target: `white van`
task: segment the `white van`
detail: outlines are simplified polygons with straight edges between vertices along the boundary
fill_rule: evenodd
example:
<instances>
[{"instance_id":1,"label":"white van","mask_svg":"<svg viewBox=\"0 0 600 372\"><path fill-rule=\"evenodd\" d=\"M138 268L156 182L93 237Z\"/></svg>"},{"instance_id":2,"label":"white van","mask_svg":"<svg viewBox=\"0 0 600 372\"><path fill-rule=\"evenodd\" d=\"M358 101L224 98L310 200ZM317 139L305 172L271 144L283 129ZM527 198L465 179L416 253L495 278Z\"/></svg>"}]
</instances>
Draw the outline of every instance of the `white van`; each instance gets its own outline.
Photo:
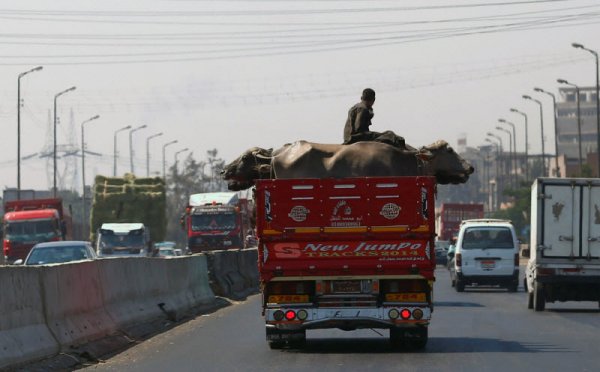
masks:
<instances>
[{"instance_id":1,"label":"white van","mask_svg":"<svg viewBox=\"0 0 600 372\"><path fill-rule=\"evenodd\" d=\"M451 268L452 284L458 292L464 291L465 286L470 284L485 285L499 285L505 287L512 292L516 292L518 287L519 269L519 246L513 226L510 221L494 219L477 219L462 221L456 245L453 263L453 268Z\"/></svg>"}]
</instances>

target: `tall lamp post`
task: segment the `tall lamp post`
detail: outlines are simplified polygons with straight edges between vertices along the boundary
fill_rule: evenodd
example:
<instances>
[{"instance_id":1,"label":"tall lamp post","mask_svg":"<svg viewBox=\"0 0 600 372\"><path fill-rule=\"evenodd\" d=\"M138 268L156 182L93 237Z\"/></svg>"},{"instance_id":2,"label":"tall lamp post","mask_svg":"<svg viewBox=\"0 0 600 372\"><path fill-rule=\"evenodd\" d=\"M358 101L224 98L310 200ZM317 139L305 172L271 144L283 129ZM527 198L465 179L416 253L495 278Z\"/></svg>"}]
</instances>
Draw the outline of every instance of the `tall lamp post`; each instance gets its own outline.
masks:
<instances>
[{"instance_id":1,"label":"tall lamp post","mask_svg":"<svg viewBox=\"0 0 600 372\"><path fill-rule=\"evenodd\" d=\"M76 89L75 85L69 88L58 93L54 97L54 119L53 142L53 195L56 199L57 193L57 101L58 97L62 96L62 95L75 90Z\"/></svg>"},{"instance_id":2,"label":"tall lamp post","mask_svg":"<svg viewBox=\"0 0 600 372\"><path fill-rule=\"evenodd\" d=\"M166 158L165 160L166 147L167 147L178 142L178 140L174 140L164 144L162 149L163 171L163 179L167 180L166 179Z\"/></svg>"},{"instance_id":3,"label":"tall lamp post","mask_svg":"<svg viewBox=\"0 0 600 372\"><path fill-rule=\"evenodd\" d=\"M499 145L497 153L497 169L496 178L498 182L500 174L499 172L498 165L498 164L500 157L500 156L503 152L503 143L502 138L490 132L487 132L487 136L495 139L498 141L498 145Z\"/></svg>"},{"instance_id":4,"label":"tall lamp post","mask_svg":"<svg viewBox=\"0 0 600 372\"><path fill-rule=\"evenodd\" d=\"M130 160L130 170L131 174L135 174L134 171L134 157L133 142L132 137L133 139L133 133L142 129L147 128L147 125L142 125L137 127L130 130L129 135L129 140Z\"/></svg>"},{"instance_id":5,"label":"tall lamp post","mask_svg":"<svg viewBox=\"0 0 600 372\"><path fill-rule=\"evenodd\" d=\"M572 43L572 46L586 51L594 55L596 64L596 108L597 130L597 173L597 177L600 177L600 78L599 73L600 75L599 59L598 54L596 51L586 48L582 44L576 43Z\"/></svg>"},{"instance_id":6,"label":"tall lamp post","mask_svg":"<svg viewBox=\"0 0 600 372\"><path fill-rule=\"evenodd\" d=\"M511 112L519 114L523 116L525 120L525 160L526 171L525 169L526 181L530 180L529 179L529 164L528 149L529 145L528 140L528 119L527 114L514 108L510 108Z\"/></svg>"},{"instance_id":7,"label":"tall lamp post","mask_svg":"<svg viewBox=\"0 0 600 372\"><path fill-rule=\"evenodd\" d=\"M499 121L498 122L509 125L511 126L512 130L514 154L513 162L514 162L513 166L515 170L515 185L519 186L518 185L517 170L519 169L518 165L517 156L516 132L516 128L515 124L506 120L502 118L501 118L497 120Z\"/></svg>"},{"instance_id":8,"label":"tall lamp post","mask_svg":"<svg viewBox=\"0 0 600 372\"><path fill-rule=\"evenodd\" d=\"M20 199L21 185L21 145L21 122L20 118L21 108L21 78L30 73L33 72L42 70L44 68L42 66L38 66L25 72L20 73L18 76L17 109L17 198Z\"/></svg>"},{"instance_id":9,"label":"tall lamp post","mask_svg":"<svg viewBox=\"0 0 600 372\"><path fill-rule=\"evenodd\" d=\"M180 150L176 152L175 151L174 158L174 163L176 171L177 171L178 161L178 155L181 153L185 152L189 150L188 148L183 148L185 149Z\"/></svg>"},{"instance_id":10,"label":"tall lamp post","mask_svg":"<svg viewBox=\"0 0 600 372\"><path fill-rule=\"evenodd\" d=\"M498 142L494 141L490 138L489 137L484 140L494 145L496 149L496 153L495 180L493 184L491 180L489 182L490 186L494 186L497 184L499 171L498 165L499 153L500 146ZM495 211L496 207L496 204L497 198L495 194L496 187L493 191L491 187L489 187L489 193L491 197L491 200L489 200L490 208L489 207L490 210L494 209Z\"/></svg>"},{"instance_id":11,"label":"tall lamp post","mask_svg":"<svg viewBox=\"0 0 600 372\"><path fill-rule=\"evenodd\" d=\"M120 132L127 130L131 128L131 125L129 125L122 128L121 128L114 132L114 141L113 156L114 160L113 169L113 177L117 177L117 161L118 157L117 146L117 134Z\"/></svg>"},{"instance_id":12,"label":"tall lamp post","mask_svg":"<svg viewBox=\"0 0 600 372\"><path fill-rule=\"evenodd\" d=\"M501 131L508 134L509 144L509 149L510 159L509 163L512 163L514 150L513 145L513 143L510 131L502 127L496 125L495 129L499 131ZM513 177L510 177L510 169L509 171L509 175L511 183L513 186L514 189L516 186L513 181Z\"/></svg>"},{"instance_id":13,"label":"tall lamp post","mask_svg":"<svg viewBox=\"0 0 600 372\"><path fill-rule=\"evenodd\" d=\"M543 114L543 109L542 102L536 99L535 99L528 95L523 95L522 98L535 102L539 105L540 113L541 136L541 140L542 160L542 176L544 176L546 171L545 160L545 154L544 135Z\"/></svg>"},{"instance_id":14,"label":"tall lamp post","mask_svg":"<svg viewBox=\"0 0 600 372\"><path fill-rule=\"evenodd\" d=\"M553 103L554 125L555 143L555 161L556 165L555 174L556 177L560 177L560 173L558 147L558 139L557 118L557 114L558 116L556 105L556 98L554 94L550 92L544 90L538 87L534 87L534 91L545 94L549 95L552 99Z\"/></svg>"},{"instance_id":15,"label":"tall lamp post","mask_svg":"<svg viewBox=\"0 0 600 372\"><path fill-rule=\"evenodd\" d=\"M81 123L81 144L82 166L82 187L83 185L82 195L82 240L85 240L85 234L87 225L86 222L86 192L85 181L86 183L85 174L85 137L84 126L85 124L97 119L101 116L96 115Z\"/></svg>"},{"instance_id":16,"label":"tall lamp post","mask_svg":"<svg viewBox=\"0 0 600 372\"><path fill-rule=\"evenodd\" d=\"M581 123L580 100L580 88L576 85L569 82L563 79L557 79L558 83L567 85L575 88L576 92L577 109L576 114L577 118L578 138L578 168L579 168L578 172L580 177L582 176L583 163L582 156L582 146L581 127Z\"/></svg>"},{"instance_id":17,"label":"tall lamp post","mask_svg":"<svg viewBox=\"0 0 600 372\"><path fill-rule=\"evenodd\" d=\"M150 173L150 153L149 148L150 140L152 139L163 135L163 132L161 132L147 137L146 144L146 177L149 177Z\"/></svg>"}]
</instances>

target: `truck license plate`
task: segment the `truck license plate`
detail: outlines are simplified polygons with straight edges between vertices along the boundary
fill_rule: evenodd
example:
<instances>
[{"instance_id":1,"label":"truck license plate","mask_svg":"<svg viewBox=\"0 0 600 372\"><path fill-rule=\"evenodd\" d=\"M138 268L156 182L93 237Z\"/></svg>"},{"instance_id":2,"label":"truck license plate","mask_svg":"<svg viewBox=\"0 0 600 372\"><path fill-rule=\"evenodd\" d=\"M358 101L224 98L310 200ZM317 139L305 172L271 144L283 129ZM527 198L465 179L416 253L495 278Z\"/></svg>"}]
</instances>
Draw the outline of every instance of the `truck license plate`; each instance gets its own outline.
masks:
<instances>
[{"instance_id":1,"label":"truck license plate","mask_svg":"<svg viewBox=\"0 0 600 372\"><path fill-rule=\"evenodd\" d=\"M495 261L482 261L481 264L482 269L491 269L495 268Z\"/></svg>"},{"instance_id":2,"label":"truck license plate","mask_svg":"<svg viewBox=\"0 0 600 372\"><path fill-rule=\"evenodd\" d=\"M337 293L360 293L361 291L361 281L359 280L352 280L350 281L333 281L332 284L332 292Z\"/></svg>"}]
</instances>

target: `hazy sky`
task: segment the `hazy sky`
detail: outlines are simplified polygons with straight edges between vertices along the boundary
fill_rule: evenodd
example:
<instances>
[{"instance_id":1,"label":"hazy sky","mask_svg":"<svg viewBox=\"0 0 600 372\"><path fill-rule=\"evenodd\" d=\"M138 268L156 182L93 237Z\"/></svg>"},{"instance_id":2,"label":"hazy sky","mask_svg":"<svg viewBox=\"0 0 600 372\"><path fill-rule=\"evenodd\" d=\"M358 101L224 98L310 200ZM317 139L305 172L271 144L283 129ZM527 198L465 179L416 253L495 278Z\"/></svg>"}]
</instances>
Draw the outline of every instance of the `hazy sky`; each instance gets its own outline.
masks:
<instances>
[{"instance_id":1,"label":"hazy sky","mask_svg":"<svg viewBox=\"0 0 600 372\"><path fill-rule=\"evenodd\" d=\"M0 148L0 187L16 187L17 75L41 64L44 70L25 75L21 81L22 156L39 154L22 161L22 187L42 189L51 185L52 163L38 157L53 138L47 134L55 94L74 85L78 89L58 98L58 144L80 147L80 123L97 114L102 117L86 126L87 150L103 154L99 157L86 156L87 183L96 173L112 175L113 132L126 125L149 127L133 134L137 174L145 175L146 137L162 131L164 135L151 141L152 173L162 171L162 144L175 138L180 142L166 149L168 164L173 164L173 153L188 146L198 160L204 158L207 149L218 148L221 157L229 161L250 146L275 147L299 139L328 143L340 143L348 108L358 102L362 89L369 86L378 91L372 130L394 130L416 147L444 138L454 146L459 135L465 132L469 146L479 146L501 116L519 125L519 151L524 151L522 118L508 111L514 106L530 114L530 153L541 152L538 106L521 98L523 93L532 94L534 85L557 93L556 77L584 86L595 84L594 59L590 54L570 47L572 41L600 51L600 2L596 0L533 1L472 0L370 1L334 0L144 1L4 1L0 5ZM129 169L128 134L119 134L119 174ZM546 149L554 143L550 98L537 95L546 105ZM61 157L58 170L63 173L67 163ZM70 163L68 176L79 175ZM80 187L80 180L74 183L67 178L66 185Z\"/></svg>"}]
</instances>

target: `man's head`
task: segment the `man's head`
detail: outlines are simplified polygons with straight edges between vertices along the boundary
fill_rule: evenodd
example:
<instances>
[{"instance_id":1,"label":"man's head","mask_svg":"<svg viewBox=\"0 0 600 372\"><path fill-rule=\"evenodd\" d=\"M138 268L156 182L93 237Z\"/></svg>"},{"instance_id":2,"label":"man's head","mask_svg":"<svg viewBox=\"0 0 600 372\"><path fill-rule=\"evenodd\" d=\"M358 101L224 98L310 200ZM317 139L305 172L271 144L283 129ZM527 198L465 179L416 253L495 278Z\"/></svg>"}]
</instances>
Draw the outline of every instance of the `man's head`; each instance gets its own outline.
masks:
<instances>
[{"instance_id":1,"label":"man's head","mask_svg":"<svg viewBox=\"0 0 600 372\"><path fill-rule=\"evenodd\" d=\"M375 101L375 92L372 88L367 88L363 90L362 94L361 99L369 108L372 107Z\"/></svg>"}]
</instances>

